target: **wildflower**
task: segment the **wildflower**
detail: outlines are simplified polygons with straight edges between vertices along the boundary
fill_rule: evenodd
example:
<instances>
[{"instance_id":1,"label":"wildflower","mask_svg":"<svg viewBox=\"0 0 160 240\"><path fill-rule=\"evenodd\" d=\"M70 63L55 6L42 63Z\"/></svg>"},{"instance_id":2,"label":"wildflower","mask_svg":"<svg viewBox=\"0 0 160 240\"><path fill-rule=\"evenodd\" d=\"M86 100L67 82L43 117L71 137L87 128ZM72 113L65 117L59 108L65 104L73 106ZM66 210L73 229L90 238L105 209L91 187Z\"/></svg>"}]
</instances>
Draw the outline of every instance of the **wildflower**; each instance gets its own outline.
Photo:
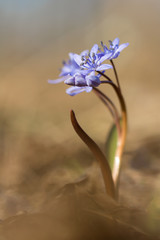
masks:
<instances>
[{"instance_id":1,"label":"wildflower","mask_svg":"<svg viewBox=\"0 0 160 240\"><path fill-rule=\"evenodd\" d=\"M99 71L104 71L113 67L109 64L102 64L102 63L104 60L103 56L101 56L97 53L99 49L98 45L96 43L92 48L89 54L85 56L77 55L79 54L74 54L74 59L77 64L78 65L80 66L82 70L86 70L86 73L89 73ZM111 55L111 53L108 54Z\"/></svg>"},{"instance_id":2,"label":"wildflower","mask_svg":"<svg viewBox=\"0 0 160 240\"><path fill-rule=\"evenodd\" d=\"M72 53L69 54L70 59L66 62L63 63L64 65L61 71L60 78L56 80L48 80L49 83L56 84L62 82L63 82L68 85L76 86L81 87L83 86L96 87L101 83L99 77L100 79L100 75L95 76L95 72L86 70L81 68L81 66L76 62L74 56L76 55ZM88 50L84 50L80 55L77 55L82 59L84 59L86 55L87 56L89 51Z\"/></svg>"},{"instance_id":3,"label":"wildflower","mask_svg":"<svg viewBox=\"0 0 160 240\"><path fill-rule=\"evenodd\" d=\"M112 41L108 41L110 42L110 48L109 48L101 42L102 48L103 46L103 52L96 43L94 45L90 51L86 50L82 52L78 55L79 54L70 53L69 55L69 59L66 63L64 60L62 69L58 79L54 80L48 80L49 83L56 84L62 82L66 83L65 84L73 86L66 91L69 95L73 96L79 93L84 91L89 92L91 91L93 87L98 87L101 83L100 78L106 70L112 68L113 64L112 62L112 65L108 64L104 64L102 63L106 60L111 60L114 58L118 57L118 56L123 49L128 46L128 43L124 43L119 46L119 40L117 37L116 39L111 42Z\"/></svg>"},{"instance_id":4,"label":"wildflower","mask_svg":"<svg viewBox=\"0 0 160 240\"><path fill-rule=\"evenodd\" d=\"M114 59L118 57L121 51L129 45L129 43L126 43L119 45L119 38L115 38L113 41L109 41L110 45L110 46L109 50L106 45L102 44L104 43L102 41L101 44L103 48L103 53L100 49L100 53L101 59L102 57L105 61L106 59L110 60Z\"/></svg>"},{"instance_id":5,"label":"wildflower","mask_svg":"<svg viewBox=\"0 0 160 240\"><path fill-rule=\"evenodd\" d=\"M63 65L64 65L62 69L61 68L60 78L55 80L48 80L49 83L56 84L62 82L66 80L68 80L76 74L81 72L81 73L85 73L81 71L81 69L77 63L76 63L74 59L74 55L73 53L69 53L69 59L66 63L64 60ZM82 56L83 54L83 56L87 55L89 51L87 50L83 51L80 55Z\"/></svg>"}]
</instances>

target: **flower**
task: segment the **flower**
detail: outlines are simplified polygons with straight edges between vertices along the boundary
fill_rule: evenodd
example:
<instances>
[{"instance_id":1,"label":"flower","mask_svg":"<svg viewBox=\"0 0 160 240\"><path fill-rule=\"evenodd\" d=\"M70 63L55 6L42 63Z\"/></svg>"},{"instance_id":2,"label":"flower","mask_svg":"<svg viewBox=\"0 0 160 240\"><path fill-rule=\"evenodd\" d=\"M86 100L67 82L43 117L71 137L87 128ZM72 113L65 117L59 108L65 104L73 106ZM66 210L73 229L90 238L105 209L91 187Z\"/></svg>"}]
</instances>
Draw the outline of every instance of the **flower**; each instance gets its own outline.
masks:
<instances>
[{"instance_id":1,"label":"flower","mask_svg":"<svg viewBox=\"0 0 160 240\"><path fill-rule=\"evenodd\" d=\"M61 77L61 78L54 80L48 80L49 83L56 84L64 81L71 78L72 77L76 74L81 72L81 69L80 68L74 60L74 55L73 53L69 53L69 59L66 63L64 60L63 65L64 65L59 76ZM79 55L83 54L81 55L85 56L90 51L86 50L84 51Z\"/></svg>"},{"instance_id":2,"label":"flower","mask_svg":"<svg viewBox=\"0 0 160 240\"><path fill-rule=\"evenodd\" d=\"M121 51L129 45L129 43L126 43L119 45L119 38L115 38L113 41L109 41L110 45L110 46L109 50L106 45L102 44L104 43L102 41L101 44L103 48L103 53L100 49L100 55L103 59L107 60L106 59L110 60L114 59L118 57Z\"/></svg>"},{"instance_id":3,"label":"flower","mask_svg":"<svg viewBox=\"0 0 160 240\"><path fill-rule=\"evenodd\" d=\"M97 53L99 49L98 45L96 43L92 48L88 55L83 56L76 54L74 54L74 59L77 64L82 70L86 70L86 73L89 73L99 71L104 71L113 67L109 64L102 64L102 63L105 59L100 55ZM110 56L110 53L109 54Z\"/></svg>"},{"instance_id":4,"label":"flower","mask_svg":"<svg viewBox=\"0 0 160 240\"><path fill-rule=\"evenodd\" d=\"M76 54L70 53L69 55L69 59L67 62L63 62L63 68L61 69L60 78L55 80L48 80L48 82L52 84L56 84L62 82L63 82L68 85L76 86L81 87L83 86L96 87L101 84L100 79L100 75L95 76L95 72L89 70L82 69L82 67L75 61L75 57L74 57ZM82 60L83 59L87 56L88 56L89 51L88 50L84 50L80 55L77 54Z\"/></svg>"},{"instance_id":5,"label":"flower","mask_svg":"<svg viewBox=\"0 0 160 240\"><path fill-rule=\"evenodd\" d=\"M128 43L126 43L119 45L119 39L117 38L112 41L109 41L110 45L110 48L109 48L101 42L101 44L103 49L102 51L96 43L91 49L90 52L87 50L84 51L79 54L69 53L69 60L65 62L64 60L63 65L61 72L58 79L54 80L48 80L49 83L56 84L62 82L63 82L68 85L69 85L73 86L66 90L66 93L72 96L73 96L84 91L89 92L91 91L93 87L98 87L101 83L100 78L106 70L111 68L113 67L109 64L104 64L102 63L106 60L111 60L118 57L120 53L124 48L128 46Z\"/></svg>"}]
</instances>

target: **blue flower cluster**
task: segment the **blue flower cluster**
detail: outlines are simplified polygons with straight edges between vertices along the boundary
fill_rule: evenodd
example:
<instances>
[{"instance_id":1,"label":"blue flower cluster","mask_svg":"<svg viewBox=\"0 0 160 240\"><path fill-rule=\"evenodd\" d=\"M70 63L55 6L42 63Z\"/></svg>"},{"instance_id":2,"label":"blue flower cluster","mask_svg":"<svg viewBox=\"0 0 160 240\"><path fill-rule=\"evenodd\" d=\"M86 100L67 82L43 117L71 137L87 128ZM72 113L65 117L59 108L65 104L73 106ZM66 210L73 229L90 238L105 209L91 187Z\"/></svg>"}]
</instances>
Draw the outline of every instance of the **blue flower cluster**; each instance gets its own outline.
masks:
<instances>
[{"instance_id":1,"label":"blue flower cluster","mask_svg":"<svg viewBox=\"0 0 160 240\"><path fill-rule=\"evenodd\" d=\"M60 78L56 80L48 80L49 83L55 84L60 82L64 82L65 84L73 86L66 90L66 93L72 96L73 96L84 91L89 92L91 91L93 87L95 87L99 86L101 82L100 80L101 74L97 72L101 72L103 73L108 69L112 68L113 67L109 64L104 64L102 63L106 60L111 60L118 57L120 53L124 48L128 46L128 43L126 43L119 45L119 40L117 37L114 41L109 41L110 45L109 49L108 47L101 42L102 50L96 43L89 52L89 50L87 50L83 51L80 55L72 53L69 54L69 59L67 62L63 62L63 67L61 70Z\"/></svg>"}]
</instances>

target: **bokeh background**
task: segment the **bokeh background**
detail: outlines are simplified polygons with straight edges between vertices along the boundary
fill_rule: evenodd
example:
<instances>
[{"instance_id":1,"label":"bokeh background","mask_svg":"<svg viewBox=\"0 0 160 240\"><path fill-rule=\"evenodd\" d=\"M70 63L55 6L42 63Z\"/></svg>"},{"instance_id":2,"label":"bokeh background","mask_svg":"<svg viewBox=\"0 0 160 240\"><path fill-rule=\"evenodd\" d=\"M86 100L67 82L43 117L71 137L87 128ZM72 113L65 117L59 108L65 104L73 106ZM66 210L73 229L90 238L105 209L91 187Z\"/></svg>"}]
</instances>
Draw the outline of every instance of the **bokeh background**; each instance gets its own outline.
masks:
<instances>
[{"instance_id":1,"label":"bokeh background","mask_svg":"<svg viewBox=\"0 0 160 240\"><path fill-rule=\"evenodd\" d=\"M71 125L69 115L70 109L74 109L81 124L90 136L102 147L107 135L107 131L112 123L112 119L101 102L92 94L83 93L73 97L68 96L65 92L66 87L63 83L55 85L48 84L47 79L57 79L62 65L62 60L67 60L69 52L79 53L85 49L91 49L92 45L101 41L105 43L119 36L121 43L129 42L129 46L125 49L115 61L123 91L127 104L129 120L127 143L124 158L127 162L124 166L124 175L122 168L121 201L132 206L147 208L156 195L156 207L159 206L158 187L160 179L160 152L159 148L160 122L160 70L159 63L160 49L159 45L160 39L160 0L154 0L32 0L0 0L0 111L0 220L24 211L32 212L39 211L43 208L42 200L46 194L54 185L53 175L56 169L72 169L70 176L74 176L74 168L77 168L80 173L94 160L87 149L75 133ZM116 96L108 86L103 87L104 91L117 103ZM83 166L83 170L77 165L78 160ZM113 78L111 70L107 73ZM151 191L151 196L147 194Z\"/></svg>"}]
</instances>

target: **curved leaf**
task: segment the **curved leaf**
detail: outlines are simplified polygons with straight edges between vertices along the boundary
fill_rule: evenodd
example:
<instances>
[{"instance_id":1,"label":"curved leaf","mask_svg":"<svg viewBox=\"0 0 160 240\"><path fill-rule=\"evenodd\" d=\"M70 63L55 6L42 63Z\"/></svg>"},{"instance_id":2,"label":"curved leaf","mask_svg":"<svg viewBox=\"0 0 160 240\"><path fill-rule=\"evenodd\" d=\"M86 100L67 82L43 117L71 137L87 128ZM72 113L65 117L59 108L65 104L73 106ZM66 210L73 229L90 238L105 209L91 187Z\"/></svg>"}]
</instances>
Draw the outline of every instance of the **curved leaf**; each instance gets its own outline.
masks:
<instances>
[{"instance_id":1,"label":"curved leaf","mask_svg":"<svg viewBox=\"0 0 160 240\"><path fill-rule=\"evenodd\" d=\"M117 129L115 124L113 124L109 132L105 145L105 149L106 157L109 163L111 170L113 170L115 160L115 156L117 147L118 139Z\"/></svg>"}]
</instances>

